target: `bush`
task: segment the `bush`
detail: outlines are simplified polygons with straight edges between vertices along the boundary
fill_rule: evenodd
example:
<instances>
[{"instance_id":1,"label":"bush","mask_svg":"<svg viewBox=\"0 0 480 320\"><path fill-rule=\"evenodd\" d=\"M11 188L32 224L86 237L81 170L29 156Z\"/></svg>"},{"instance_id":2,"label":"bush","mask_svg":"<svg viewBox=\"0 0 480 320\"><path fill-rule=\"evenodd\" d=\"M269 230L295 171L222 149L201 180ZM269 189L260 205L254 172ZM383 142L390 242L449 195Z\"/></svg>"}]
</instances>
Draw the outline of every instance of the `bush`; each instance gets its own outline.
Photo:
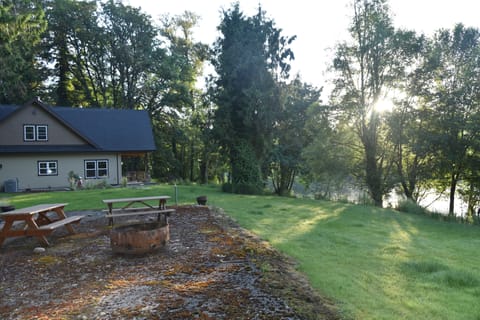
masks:
<instances>
[{"instance_id":1,"label":"bush","mask_svg":"<svg viewBox=\"0 0 480 320\"><path fill-rule=\"evenodd\" d=\"M243 194L252 195L259 195L263 194L263 190L262 187L252 184L240 183L236 184L228 183L224 183L222 186L222 192L229 193Z\"/></svg>"},{"instance_id":2,"label":"bush","mask_svg":"<svg viewBox=\"0 0 480 320\"><path fill-rule=\"evenodd\" d=\"M233 193L233 187L231 183L224 183L222 186L222 192L229 193Z\"/></svg>"},{"instance_id":3,"label":"bush","mask_svg":"<svg viewBox=\"0 0 480 320\"><path fill-rule=\"evenodd\" d=\"M422 207L413 201L409 199L407 199L399 202L397 208L395 208L399 211L408 213L419 214L428 214L427 210Z\"/></svg>"},{"instance_id":4,"label":"bush","mask_svg":"<svg viewBox=\"0 0 480 320\"><path fill-rule=\"evenodd\" d=\"M239 183L233 186L233 192L239 194L257 195L261 195L263 192L262 188L259 186L252 184Z\"/></svg>"},{"instance_id":5,"label":"bush","mask_svg":"<svg viewBox=\"0 0 480 320\"><path fill-rule=\"evenodd\" d=\"M70 189L72 190L76 190L77 188L81 188L83 183L81 177L73 171L69 171L68 176L68 180L70 185Z\"/></svg>"}]
</instances>

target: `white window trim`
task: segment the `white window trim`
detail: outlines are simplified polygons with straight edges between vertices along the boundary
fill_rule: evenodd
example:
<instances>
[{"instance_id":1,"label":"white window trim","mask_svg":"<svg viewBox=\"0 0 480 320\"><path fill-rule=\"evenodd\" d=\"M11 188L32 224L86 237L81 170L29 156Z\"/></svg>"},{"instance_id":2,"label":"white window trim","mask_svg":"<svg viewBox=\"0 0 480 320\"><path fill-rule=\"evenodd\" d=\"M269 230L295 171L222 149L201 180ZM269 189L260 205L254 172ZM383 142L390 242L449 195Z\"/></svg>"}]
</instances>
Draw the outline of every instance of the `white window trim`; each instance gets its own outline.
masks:
<instances>
[{"instance_id":1,"label":"white window trim","mask_svg":"<svg viewBox=\"0 0 480 320\"><path fill-rule=\"evenodd\" d=\"M87 179L105 179L109 177L109 160L107 159L98 159L94 160L84 160L84 178ZM87 169L87 163L94 163L94 168L92 169ZM106 170L106 175L102 176L99 176L99 170ZM99 169L99 163L106 163L106 168L103 168ZM89 172L93 171L95 172L95 176L88 176L87 171Z\"/></svg>"},{"instance_id":2,"label":"white window trim","mask_svg":"<svg viewBox=\"0 0 480 320\"><path fill-rule=\"evenodd\" d=\"M23 129L24 135L24 141L28 141L28 142L32 141L36 141L36 130L35 125L24 125L24 131ZM33 137L32 139L28 139L27 136L27 129L29 128L33 129Z\"/></svg>"},{"instance_id":3,"label":"white window trim","mask_svg":"<svg viewBox=\"0 0 480 320\"><path fill-rule=\"evenodd\" d=\"M36 128L36 137L37 141L48 141L48 126L46 125L37 125ZM43 139L40 138L40 134L39 132L40 128L44 128L45 130L45 138Z\"/></svg>"},{"instance_id":4,"label":"white window trim","mask_svg":"<svg viewBox=\"0 0 480 320\"><path fill-rule=\"evenodd\" d=\"M58 161L56 160L40 160L38 161L37 162L37 170L38 176L58 176ZM41 173L41 164L46 164L46 168L47 172L45 173ZM55 168L55 172L53 173L48 173L48 169L49 170L54 167ZM54 164L52 167L51 164Z\"/></svg>"},{"instance_id":5,"label":"white window trim","mask_svg":"<svg viewBox=\"0 0 480 320\"><path fill-rule=\"evenodd\" d=\"M23 137L25 142L32 142L39 141L43 142L48 141L48 125L41 125L25 124L23 127ZM29 129L29 128L33 130L33 138L27 138L27 129ZM41 128L45 128L45 138L39 138L40 136L39 132Z\"/></svg>"}]
</instances>

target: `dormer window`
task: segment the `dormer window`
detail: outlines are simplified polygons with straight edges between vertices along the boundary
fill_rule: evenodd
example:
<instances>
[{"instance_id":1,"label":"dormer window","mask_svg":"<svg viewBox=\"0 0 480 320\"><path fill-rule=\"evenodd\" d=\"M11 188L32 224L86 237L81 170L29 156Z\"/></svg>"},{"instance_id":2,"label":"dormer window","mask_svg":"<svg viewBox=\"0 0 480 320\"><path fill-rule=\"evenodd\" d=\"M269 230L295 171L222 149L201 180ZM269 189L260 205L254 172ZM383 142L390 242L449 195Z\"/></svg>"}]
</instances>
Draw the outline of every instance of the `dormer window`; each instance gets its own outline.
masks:
<instances>
[{"instance_id":1,"label":"dormer window","mask_svg":"<svg viewBox=\"0 0 480 320\"><path fill-rule=\"evenodd\" d=\"M24 125L24 141L48 141L48 126L46 125Z\"/></svg>"}]
</instances>

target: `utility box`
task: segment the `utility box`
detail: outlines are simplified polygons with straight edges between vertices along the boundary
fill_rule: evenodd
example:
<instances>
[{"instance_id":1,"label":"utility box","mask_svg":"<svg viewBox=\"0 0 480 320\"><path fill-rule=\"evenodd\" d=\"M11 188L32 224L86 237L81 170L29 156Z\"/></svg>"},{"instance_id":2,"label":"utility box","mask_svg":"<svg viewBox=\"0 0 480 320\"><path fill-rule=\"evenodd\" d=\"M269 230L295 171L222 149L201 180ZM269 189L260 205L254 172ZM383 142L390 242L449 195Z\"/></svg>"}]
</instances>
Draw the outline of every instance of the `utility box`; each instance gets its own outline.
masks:
<instances>
[{"instance_id":1,"label":"utility box","mask_svg":"<svg viewBox=\"0 0 480 320\"><path fill-rule=\"evenodd\" d=\"M9 179L4 182L4 191L7 193L13 193L18 192L18 180L16 179Z\"/></svg>"}]
</instances>

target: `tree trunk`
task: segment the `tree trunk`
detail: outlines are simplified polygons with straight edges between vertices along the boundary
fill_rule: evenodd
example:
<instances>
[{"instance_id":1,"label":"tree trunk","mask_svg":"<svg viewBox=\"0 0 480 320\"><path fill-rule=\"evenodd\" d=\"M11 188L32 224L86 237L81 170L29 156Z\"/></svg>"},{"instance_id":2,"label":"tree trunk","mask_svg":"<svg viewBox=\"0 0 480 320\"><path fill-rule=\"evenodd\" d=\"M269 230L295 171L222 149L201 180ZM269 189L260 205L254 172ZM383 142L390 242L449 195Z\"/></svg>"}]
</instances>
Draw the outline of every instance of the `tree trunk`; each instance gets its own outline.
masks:
<instances>
[{"instance_id":1,"label":"tree trunk","mask_svg":"<svg viewBox=\"0 0 480 320\"><path fill-rule=\"evenodd\" d=\"M209 171L208 173L209 161L208 154L204 149L203 153L199 168L200 168L200 183L203 184L208 184L209 178L208 180Z\"/></svg>"},{"instance_id":2,"label":"tree trunk","mask_svg":"<svg viewBox=\"0 0 480 320\"><path fill-rule=\"evenodd\" d=\"M381 181L377 166L375 161L370 161L370 163L367 163L366 177L367 185L370 194L373 200L376 207L383 207L383 194L381 190Z\"/></svg>"},{"instance_id":3,"label":"tree trunk","mask_svg":"<svg viewBox=\"0 0 480 320\"><path fill-rule=\"evenodd\" d=\"M473 183L470 182L470 186L468 196L468 201L467 216L471 218L472 217L475 215L474 208L475 210L475 204L474 195L475 189Z\"/></svg>"},{"instance_id":4,"label":"tree trunk","mask_svg":"<svg viewBox=\"0 0 480 320\"><path fill-rule=\"evenodd\" d=\"M457 182L457 178L455 173L452 173L450 187L449 206L449 215L452 216L454 215L454 209L455 195Z\"/></svg>"},{"instance_id":5,"label":"tree trunk","mask_svg":"<svg viewBox=\"0 0 480 320\"><path fill-rule=\"evenodd\" d=\"M376 207L383 207L383 197L381 175L380 170L377 163L376 156L375 148L369 147L369 145L365 143L366 167L366 183L370 194L373 200Z\"/></svg>"},{"instance_id":6,"label":"tree trunk","mask_svg":"<svg viewBox=\"0 0 480 320\"><path fill-rule=\"evenodd\" d=\"M190 181L193 182L194 180L194 165L195 161L194 160L195 156L195 152L194 151L195 147L194 142L192 137L192 140L190 144L190 165L189 163L190 169Z\"/></svg>"}]
</instances>

